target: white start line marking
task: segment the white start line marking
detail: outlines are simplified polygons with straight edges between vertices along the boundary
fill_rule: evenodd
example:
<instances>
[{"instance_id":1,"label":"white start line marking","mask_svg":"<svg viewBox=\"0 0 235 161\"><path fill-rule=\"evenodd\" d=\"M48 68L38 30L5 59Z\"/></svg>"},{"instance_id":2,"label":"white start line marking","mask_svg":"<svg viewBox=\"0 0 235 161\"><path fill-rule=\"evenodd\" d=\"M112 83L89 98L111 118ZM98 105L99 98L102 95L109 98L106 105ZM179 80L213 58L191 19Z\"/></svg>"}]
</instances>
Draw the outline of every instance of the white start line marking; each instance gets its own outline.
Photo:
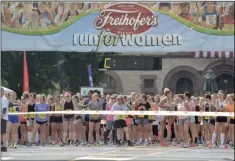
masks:
<instances>
[{"instance_id":1,"label":"white start line marking","mask_svg":"<svg viewBox=\"0 0 235 161\"><path fill-rule=\"evenodd\" d=\"M93 156L95 157L91 156L88 156L84 157L77 158L74 160L103 160L114 161L118 161L116 160L121 161L123 161L132 160L136 158L137 157L123 158L113 158L101 157Z\"/></svg>"},{"instance_id":2,"label":"white start line marking","mask_svg":"<svg viewBox=\"0 0 235 161\"><path fill-rule=\"evenodd\" d=\"M12 160L14 158L12 157L1 157L1 160Z\"/></svg>"}]
</instances>

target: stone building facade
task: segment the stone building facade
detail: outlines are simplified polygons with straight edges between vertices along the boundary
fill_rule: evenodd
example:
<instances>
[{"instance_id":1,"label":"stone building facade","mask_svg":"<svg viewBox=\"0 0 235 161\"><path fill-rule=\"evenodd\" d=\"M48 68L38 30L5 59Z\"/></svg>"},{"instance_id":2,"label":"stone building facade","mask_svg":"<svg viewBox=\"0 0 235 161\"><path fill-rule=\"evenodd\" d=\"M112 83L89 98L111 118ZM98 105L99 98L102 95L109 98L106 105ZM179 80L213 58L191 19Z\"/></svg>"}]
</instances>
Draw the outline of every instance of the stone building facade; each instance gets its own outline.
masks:
<instances>
[{"instance_id":1,"label":"stone building facade","mask_svg":"<svg viewBox=\"0 0 235 161\"><path fill-rule=\"evenodd\" d=\"M108 85L111 79L113 84L104 89L104 93L110 93L129 94L134 91L138 93L155 94L162 94L164 88L169 88L175 93L181 93L187 91L192 92L195 96L199 96L203 94L204 76L207 71L211 69L216 73L217 79L218 88L224 90L227 92L234 92L234 59L228 58L196 58L174 57L166 56L162 58L162 70L156 71L127 71L109 70L105 71L105 75L109 77Z\"/></svg>"}]
</instances>

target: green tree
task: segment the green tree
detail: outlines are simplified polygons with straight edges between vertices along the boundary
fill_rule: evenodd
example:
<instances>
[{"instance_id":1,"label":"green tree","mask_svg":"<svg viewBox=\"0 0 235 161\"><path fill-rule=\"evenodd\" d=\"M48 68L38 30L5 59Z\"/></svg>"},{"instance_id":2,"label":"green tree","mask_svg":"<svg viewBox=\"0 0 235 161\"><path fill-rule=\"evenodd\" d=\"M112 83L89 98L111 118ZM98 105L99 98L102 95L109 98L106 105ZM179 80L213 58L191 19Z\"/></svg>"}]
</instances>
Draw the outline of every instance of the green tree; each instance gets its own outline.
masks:
<instances>
[{"instance_id":1,"label":"green tree","mask_svg":"<svg viewBox=\"0 0 235 161\"><path fill-rule=\"evenodd\" d=\"M100 56L103 54L95 53L75 53L71 52L67 53L55 52L26 52L27 58L29 77L29 84L30 90L37 93L54 94L59 94L60 90L60 87L62 87L64 91L69 90L75 93L80 91L80 87L85 86L89 86L89 83L87 69L87 65L91 64L93 72L93 80L94 84L98 84L103 76L103 72L98 71ZM23 52L2 52L1 59L2 59L1 70L1 84L17 92L18 96L22 95L23 83Z\"/></svg>"},{"instance_id":2,"label":"green tree","mask_svg":"<svg viewBox=\"0 0 235 161\"><path fill-rule=\"evenodd\" d=\"M89 87L88 70L87 66L91 64L93 81L94 86L99 83L102 78L104 74L103 72L98 70L99 68L99 62L101 58L102 54L103 53L95 53L91 52L89 53L64 53L64 57L65 61L64 66L64 71L67 76L69 79L67 86L66 87L65 86L66 90L70 90L74 93L79 92L81 87Z\"/></svg>"}]
</instances>

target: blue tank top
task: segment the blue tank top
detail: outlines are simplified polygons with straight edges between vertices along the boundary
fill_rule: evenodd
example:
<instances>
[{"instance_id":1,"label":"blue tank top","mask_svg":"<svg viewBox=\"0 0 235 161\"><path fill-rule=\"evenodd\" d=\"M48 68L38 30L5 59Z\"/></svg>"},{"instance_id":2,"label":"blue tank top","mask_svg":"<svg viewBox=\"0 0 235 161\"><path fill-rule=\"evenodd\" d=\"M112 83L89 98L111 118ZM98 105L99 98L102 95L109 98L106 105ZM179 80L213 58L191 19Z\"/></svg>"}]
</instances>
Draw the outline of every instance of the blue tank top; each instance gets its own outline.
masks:
<instances>
[{"instance_id":1,"label":"blue tank top","mask_svg":"<svg viewBox=\"0 0 235 161\"><path fill-rule=\"evenodd\" d=\"M9 106L9 112L12 113L18 113L19 111L19 107L17 103L11 103L10 101ZM8 119L11 120L15 119L19 119L19 115L8 115Z\"/></svg>"},{"instance_id":2,"label":"blue tank top","mask_svg":"<svg viewBox=\"0 0 235 161\"><path fill-rule=\"evenodd\" d=\"M212 13L208 12L207 6L205 6L205 10L202 16L202 20L205 21L207 21L207 16L211 16L209 17L214 16L217 18L218 14L216 10L216 8L214 5L214 12Z\"/></svg>"},{"instance_id":3,"label":"blue tank top","mask_svg":"<svg viewBox=\"0 0 235 161\"><path fill-rule=\"evenodd\" d=\"M45 112L50 110L49 105L45 103L44 104L40 103L41 104L36 104L35 107L35 112ZM36 121L43 122L49 121L48 120L48 114L36 114Z\"/></svg>"}]
</instances>

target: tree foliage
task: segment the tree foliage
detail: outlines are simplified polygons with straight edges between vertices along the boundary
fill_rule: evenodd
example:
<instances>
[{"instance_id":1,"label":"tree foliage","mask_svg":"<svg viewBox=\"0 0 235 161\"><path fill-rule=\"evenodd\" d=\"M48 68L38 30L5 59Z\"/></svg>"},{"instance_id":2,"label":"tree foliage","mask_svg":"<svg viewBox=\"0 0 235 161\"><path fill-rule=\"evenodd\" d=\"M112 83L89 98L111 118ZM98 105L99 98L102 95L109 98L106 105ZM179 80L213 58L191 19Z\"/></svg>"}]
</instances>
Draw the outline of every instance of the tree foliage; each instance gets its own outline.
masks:
<instances>
[{"instance_id":1,"label":"tree foliage","mask_svg":"<svg viewBox=\"0 0 235 161\"><path fill-rule=\"evenodd\" d=\"M75 93L80 91L80 87L85 86L89 86L89 83L87 69L87 65L91 64L92 68L93 76L93 80L94 84L98 84L103 76L103 72L98 71L98 67L99 61L101 54L95 53L76 53L68 52L70 53L52 52L27 52L27 57L29 77L29 84L30 90L37 93L54 94L59 94L61 87L63 91L67 90L71 91ZM7 87L17 92L18 96L22 94L23 84L23 52L17 52L2 52L1 58L2 62L1 67L1 85Z\"/></svg>"}]
</instances>

